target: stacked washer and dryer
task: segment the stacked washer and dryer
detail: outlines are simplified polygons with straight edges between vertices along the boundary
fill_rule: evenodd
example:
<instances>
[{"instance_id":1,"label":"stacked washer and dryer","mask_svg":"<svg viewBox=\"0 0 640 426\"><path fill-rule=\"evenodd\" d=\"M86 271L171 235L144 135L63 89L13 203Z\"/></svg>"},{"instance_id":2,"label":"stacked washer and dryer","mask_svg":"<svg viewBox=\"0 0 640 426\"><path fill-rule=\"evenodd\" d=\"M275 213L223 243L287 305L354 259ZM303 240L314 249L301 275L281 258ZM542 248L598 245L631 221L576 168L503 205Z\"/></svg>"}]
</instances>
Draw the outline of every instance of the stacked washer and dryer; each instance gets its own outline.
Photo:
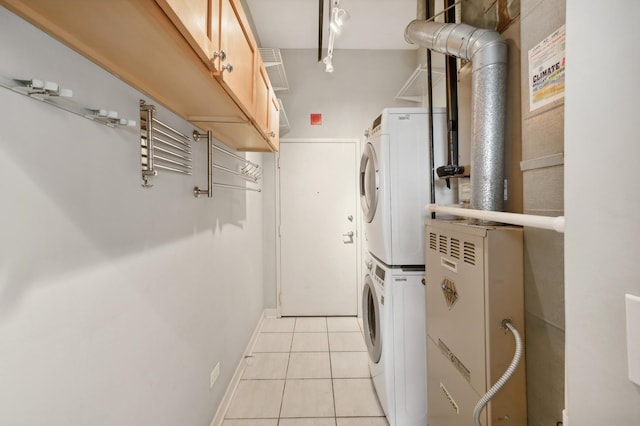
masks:
<instances>
[{"instance_id":1,"label":"stacked washer and dryer","mask_svg":"<svg viewBox=\"0 0 640 426\"><path fill-rule=\"evenodd\" d=\"M369 365L378 399L391 426L423 426L427 424L427 394L424 265L424 235L425 206L430 200L431 189L430 150L428 127L428 110L421 108L387 108L374 120L368 132L360 165L360 196L365 225L365 239L368 252L365 256L366 267L363 290L363 320L365 339L369 353ZM434 110L433 116L435 164L445 164L446 117L444 109ZM447 189L441 181L436 184L436 199L440 204L453 202L453 191Z\"/></svg>"}]
</instances>

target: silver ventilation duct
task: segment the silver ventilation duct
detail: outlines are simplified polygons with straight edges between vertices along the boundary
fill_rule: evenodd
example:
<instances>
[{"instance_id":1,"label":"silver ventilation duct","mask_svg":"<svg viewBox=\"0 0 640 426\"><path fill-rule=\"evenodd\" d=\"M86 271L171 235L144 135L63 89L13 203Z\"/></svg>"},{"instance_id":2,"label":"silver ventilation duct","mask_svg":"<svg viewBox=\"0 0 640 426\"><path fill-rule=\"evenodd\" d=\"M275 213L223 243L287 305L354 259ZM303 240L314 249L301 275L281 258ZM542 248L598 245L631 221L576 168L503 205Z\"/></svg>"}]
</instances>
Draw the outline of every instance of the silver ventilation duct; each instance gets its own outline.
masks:
<instances>
[{"instance_id":1,"label":"silver ventilation duct","mask_svg":"<svg viewBox=\"0 0 640 426\"><path fill-rule=\"evenodd\" d=\"M472 107L471 130L472 134L471 147L471 182L472 186L471 209L501 211L503 206L504 176L504 152L506 93L507 44L496 31L480 29L463 24L447 24L418 20L414 20L406 27L405 36L407 42L419 45L434 51L466 60L472 61Z\"/></svg>"}]
</instances>

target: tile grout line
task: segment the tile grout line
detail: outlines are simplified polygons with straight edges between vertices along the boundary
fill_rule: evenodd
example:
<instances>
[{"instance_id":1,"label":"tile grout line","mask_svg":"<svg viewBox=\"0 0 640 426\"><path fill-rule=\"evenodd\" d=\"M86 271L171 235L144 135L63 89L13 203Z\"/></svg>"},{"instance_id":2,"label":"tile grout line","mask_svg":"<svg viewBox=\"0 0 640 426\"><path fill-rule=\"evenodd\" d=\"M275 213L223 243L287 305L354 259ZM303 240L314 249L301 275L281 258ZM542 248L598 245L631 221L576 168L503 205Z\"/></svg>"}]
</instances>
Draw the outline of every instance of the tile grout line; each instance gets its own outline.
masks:
<instances>
[{"instance_id":1,"label":"tile grout line","mask_svg":"<svg viewBox=\"0 0 640 426\"><path fill-rule=\"evenodd\" d=\"M329 361L330 373L330 377L332 393L332 397L334 412L334 424L337 426L337 416L336 401L334 381L334 376L331 355L331 347L329 337L328 320L325 316L325 320L327 329L327 342Z\"/></svg>"},{"instance_id":2,"label":"tile grout line","mask_svg":"<svg viewBox=\"0 0 640 426\"><path fill-rule=\"evenodd\" d=\"M282 413L282 411L284 400L284 396L287 385L287 381L288 371L291 359L291 351L293 343L293 339L295 331L295 326L297 322L297 318L295 319L294 320L294 324L290 346L288 355L287 366L285 370L284 381L283 389L282 394L280 406L277 421L277 426L278 424L279 426Z\"/></svg>"}]
</instances>

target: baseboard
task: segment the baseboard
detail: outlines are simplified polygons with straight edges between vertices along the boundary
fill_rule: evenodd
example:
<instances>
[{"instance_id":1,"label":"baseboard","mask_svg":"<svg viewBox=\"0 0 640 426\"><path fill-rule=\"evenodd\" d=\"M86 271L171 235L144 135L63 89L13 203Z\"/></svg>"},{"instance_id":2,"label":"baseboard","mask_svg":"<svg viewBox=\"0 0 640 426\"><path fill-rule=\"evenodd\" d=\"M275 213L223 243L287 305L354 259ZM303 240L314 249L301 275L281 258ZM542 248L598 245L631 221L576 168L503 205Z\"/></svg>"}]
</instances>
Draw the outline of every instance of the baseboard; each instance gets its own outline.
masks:
<instances>
[{"instance_id":1,"label":"baseboard","mask_svg":"<svg viewBox=\"0 0 640 426\"><path fill-rule=\"evenodd\" d=\"M246 359L251 354L265 318L275 317L275 309L264 309L258 322L239 362L232 378L225 391L224 395L213 419L210 424L210 426L221 426L224 419L224 416L231 402L246 366Z\"/></svg>"}]
</instances>

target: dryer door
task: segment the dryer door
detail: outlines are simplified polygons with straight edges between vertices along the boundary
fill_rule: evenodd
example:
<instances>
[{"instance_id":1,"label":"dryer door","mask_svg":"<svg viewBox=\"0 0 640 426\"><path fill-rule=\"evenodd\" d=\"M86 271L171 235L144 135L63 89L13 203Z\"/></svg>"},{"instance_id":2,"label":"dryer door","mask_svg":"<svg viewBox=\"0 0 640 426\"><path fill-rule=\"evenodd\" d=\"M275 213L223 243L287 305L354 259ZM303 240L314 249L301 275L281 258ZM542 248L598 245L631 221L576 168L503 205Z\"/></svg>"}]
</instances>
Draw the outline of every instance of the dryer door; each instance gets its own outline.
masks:
<instances>
[{"instance_id":1,"label":"dryer door","mask_svg":"<svg viewBox=\"0 0 640 426\"><path fill-rule=\"evenodd\" d=\"M381 357L382 347L381 312L378 295L370 275L366 274L365 279L362 303L364 334L365 341L369 354L370 358L374 363L378 363Z\"/></svg>"},{"instance_id":2,"label":"dryer door","mask_svg":"<svg viewBox=\"0 0 640 426\"><path fill-rule=\"evenodd\" d=\"M360 177L359 181L360 187L360 196L361 206L365 220L369 223L372 221L375 215L378 202L379 180L379 170L375 150L369 141L365 146L361 159L360 166Z\"/></svg>"}]
</instances>

